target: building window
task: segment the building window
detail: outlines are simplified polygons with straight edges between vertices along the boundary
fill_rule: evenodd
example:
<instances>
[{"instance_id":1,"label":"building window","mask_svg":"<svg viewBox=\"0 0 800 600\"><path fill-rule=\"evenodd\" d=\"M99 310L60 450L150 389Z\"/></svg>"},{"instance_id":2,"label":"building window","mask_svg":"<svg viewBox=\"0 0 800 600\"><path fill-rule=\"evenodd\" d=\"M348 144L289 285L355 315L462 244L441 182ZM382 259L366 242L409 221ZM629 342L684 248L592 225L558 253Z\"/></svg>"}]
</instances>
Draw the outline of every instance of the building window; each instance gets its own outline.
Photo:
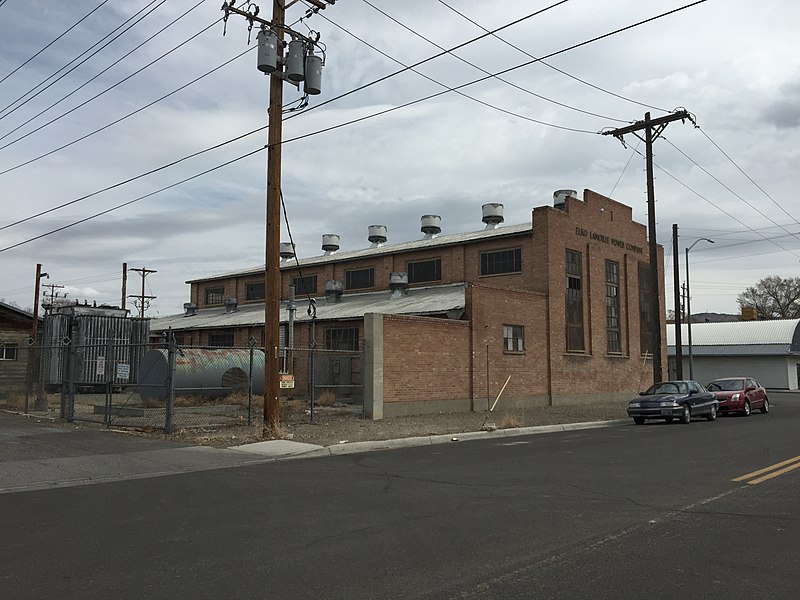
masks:
<instances>
[{"instance_id":1,"label":"building window","mask_svg":"<svg viewBox=\"0 0 800 600\"><path fill-rule=\"evenodd\" d=\"M297 277L292 277L292 285L294 285L296 294L304 295L317 294L317 275L309 275L311 276Z\"/></svg>"},{"instance_id":2,"label":"building window","mask_svg":"<svg viewBox=\"0 0 800 600\"><path fill-rule=\"evenodd\" d=\"M365 269L351 270L345 272L345 289L362 289L374 287L374 269L370 267Z\"/></svg>"},{"instance_id":3,"label":"building window","mask_svg":"<svg viewBox=\"0 0 800 600\"><path fill-rule=\"evenodd\" d=\"M217 287L213 288L205 288L205 301L206 305L212 305L223 304L224 300L224 287Z\"/></svg>"},{"instance_id":4,"label":"building window","mask_svg":"<svg viewBox=\"0 0 800 600\"><path fill-rule=\"evenodd\" d=\"M649 263L639 262L639 287L640 309L640 338L641 354L653 356L654 352L655 330L654 297L651 284L650 271L650 267Z\"/></svg>"},{"instance_id":5,"label":"building window","mask_svg":"<svg viewBox=\"0 0 800 600\"><path fill-rule=\"evenodd\" d=\"M265 283L262 281L258 282L252 282L246 284L246 293L245 297L247 301L251 301L262 300L265 298Z\"/></svg>"},{"instance_id":6,"label":"building window","mask_svg":"<svg viewBox=\"0 0 800 600\"><path fill-rule=\"evenodd\" d=\"M504 351L509 352L524 352L524 327L519 325L503 325Z\"/></svg>"},{"instance_id":7,"label":"building window","mask_svg":"<svg viewBox=\"0 0 800 600\"><path fill-rule=\"evenodd\" d=\"M607 339L607 351L610 353L621 353L620 313L619 292L619 263L613 261L605 260L605 288Z\"/></svg>"},{"instance_id":8,"label":"building window","mask_svg":"<svg viewBox=\"0 0 800 600\"><path fill-rule=\"evenodd\" d=\"M18 356L18 344L14 343L0 343L0 360L16 361Z\"/></svg>"},{"instance_id":9,"label":"building window","mask_svg":"<svg viewBox=\"0 0 800 600\"><path fill-rule=\"evenodd\" d=\"M431 260L412 262L407 262L408 283L415 283L437 281L441 281L441 258L436 258Z\"/></svg>"},{"instance_id":10,"label":"building window","mask_svg":"<svg viewBox=\"0 0 800 600\"><path fill-rule=\"evenodd\" d=\"M233 329L220 329L218 330L213 330L209 332L209 346L216 347L232 347L234 344L234 333Z\"/></svg>"},{"instance_id":11,"label":"building window","mask_svg":"<svg viewBox=\"0 0 800 600\"><path fill-rule=\"evenodd\" d=\"M584 326L582 280L582 256L579 252L567 250L565 263L566 279L566 303L567 351L581 352L585 350L584 341Z\"/></svg>"},{"instance_id":12,"label":"building window","mask_svg":"<svg viewBox=\"0 0 800 600\"><path fill-rule=\"evenodd\" d=\"M480 258L480 273L482 276L509 273L517 273L521 272L521 248L503 250L481 253Z\"/></svg>"},{"instance_id":13,"label":"building window","mask_svg":"<svg viewBox=\"0 0 800 600\"><path fill-rule=\"evenodd\" d=\"M358 340L358 328L337 328L326 330L325 345L326 349L331 350L357 351L359 347Z\"/></svg>"}]
</instances>

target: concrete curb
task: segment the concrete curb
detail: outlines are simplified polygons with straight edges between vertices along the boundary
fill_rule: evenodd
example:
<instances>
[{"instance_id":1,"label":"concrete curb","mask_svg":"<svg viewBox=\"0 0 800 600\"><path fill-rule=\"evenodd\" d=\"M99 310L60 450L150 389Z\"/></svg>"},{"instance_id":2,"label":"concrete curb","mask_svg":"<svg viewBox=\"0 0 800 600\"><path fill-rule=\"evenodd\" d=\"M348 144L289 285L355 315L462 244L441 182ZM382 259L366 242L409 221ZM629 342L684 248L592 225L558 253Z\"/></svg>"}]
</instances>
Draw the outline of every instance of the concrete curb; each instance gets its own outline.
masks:
<instances>
[{"instance_id":1,"label":"concrete curb","mask_svg":"<svg viewBox=\"0 0 800 600\"><path fill-rule=\"evenodd\" d=\"M334 456L412 447L427 446L467 441L490 439L505 438L598 428L615 427L629 422L624 420L572 423L497 430L423 436L383 440L356 442L313 448L304 453L293 453L285 458L307 458L319 456ZM273 442L264 442L268 444Z\"/></svg>"}]
</instances>

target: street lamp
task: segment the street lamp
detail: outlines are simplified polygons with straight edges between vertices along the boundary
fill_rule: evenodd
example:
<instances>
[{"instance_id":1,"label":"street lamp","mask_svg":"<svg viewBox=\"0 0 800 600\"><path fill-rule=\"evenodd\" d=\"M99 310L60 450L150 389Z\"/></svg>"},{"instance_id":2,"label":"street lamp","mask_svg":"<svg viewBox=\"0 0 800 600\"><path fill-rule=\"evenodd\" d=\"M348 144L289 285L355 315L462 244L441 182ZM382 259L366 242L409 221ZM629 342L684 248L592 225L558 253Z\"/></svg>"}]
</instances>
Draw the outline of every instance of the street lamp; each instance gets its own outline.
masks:
<instances>
[{"instance_id":1,"label":"street lamp","mask_svg":"<svg viewBox=\"0 0 800 600\"><path fill-rule=\"evenodd\" d=\"M705 241L713 244L715 242L708 238L699 238L688 247L685 249L686 257L686 299L687 321L688 354L689 370L689 379L693 381L693 362L692 343L691 322L690 295L689 272L689 252L699 241Z\"/></svg>"}]
</instances>

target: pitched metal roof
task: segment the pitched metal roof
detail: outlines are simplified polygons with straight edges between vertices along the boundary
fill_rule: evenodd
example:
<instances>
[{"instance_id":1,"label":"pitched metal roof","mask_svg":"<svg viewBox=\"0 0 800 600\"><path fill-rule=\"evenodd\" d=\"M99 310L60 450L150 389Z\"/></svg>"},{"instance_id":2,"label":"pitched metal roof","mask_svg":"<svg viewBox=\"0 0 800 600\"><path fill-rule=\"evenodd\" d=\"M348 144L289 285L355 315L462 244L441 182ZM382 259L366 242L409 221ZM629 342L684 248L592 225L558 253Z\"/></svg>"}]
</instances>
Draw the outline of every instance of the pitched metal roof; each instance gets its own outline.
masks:
<instances>
[{"instance_id":1,"label":"pitched metal roof","mask_svg":"<svg viewBox=\"0 0 800 600\"><path fill-rule=\"evenodd\" d=\"M709 354L716 352L720 354L756 354L800 352L800 319L782 319L784 320L750 321L703 323L691 323L693 352ZM674 348L675 344L675 324L667 324L667 345ZM684 324L681 328L681 341L684 346L688 342L688 327ZM774 347L771 351L767 347ZM708 347L704 352L703 347ZM728 350L723 351L727 346Z\"/></svg>"},{"instance_id":2,"label":"pitched metal roof","mask_svg":"<svg viewBox=\"0 0 800 600\"><path fill-rule=\"evenodd\" d=\"M524 234L532 231L532 223L525 223L516 225L503 226L493 229L446 235L440 235L434 238L394 244L385 244L379 247L336 252L330 255L322 255L288 260L281 263L281 269L290 269L298 266L302 267L354 260L369 257L461 244L472 241ZM263 264L251 268L224 273L187 281L185 283L189 284L197 282L263 273L265 268Z\"/></svg>"},{"instance_id":3,"label":"pitched metal roof","mask_svg":"<svg viewBox=\"0 0 800 600\"><path fill-rule=\"evenodd\" d=\"M465 303L465 283L409 289L407 295L397 298L390 298L390 291L342 295L339 302L329 304L324 297L315 299L317 320L338 320L363 318L365 313L421 315L440 314L447 311L464 309ZM218 328L231 328L264 325L264 303L242 305L235 312L227 312L224 307L205 308L197 311L195 315L189 316L179 314L151 319L150 332L165 331L171 328L176 331ZM306 299L300 298L295 301L296 309L295 322L311 321L311 317L307 311L308 303ZM284 300L281 304L280 321L288 322L288 303Z\"/></svg>"}]
</instances>

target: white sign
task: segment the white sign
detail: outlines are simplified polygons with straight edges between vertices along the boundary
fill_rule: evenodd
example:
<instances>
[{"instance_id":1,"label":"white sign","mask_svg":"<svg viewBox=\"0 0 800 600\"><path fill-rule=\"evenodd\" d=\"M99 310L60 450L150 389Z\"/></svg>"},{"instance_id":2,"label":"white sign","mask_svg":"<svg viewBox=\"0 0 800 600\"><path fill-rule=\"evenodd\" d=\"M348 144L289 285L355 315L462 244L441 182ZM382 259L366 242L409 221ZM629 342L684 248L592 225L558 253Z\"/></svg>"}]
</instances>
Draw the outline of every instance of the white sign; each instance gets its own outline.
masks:
<instances>
[{"instance_id":1,"label":"white sign","mask_svg":"<svg viewBox=\"0 0 800 600\"><path fill-rule=\"evenodd\" d=\"M103 376L105 373L105 357L103 356L98 356L97 360L96 371L96 375L99 376Z\"/></svg>"},{"instance_id":2,"label":"white sign","mask_svg":"<svg viewBox=\"0 0 800 600\"><path fill-rule=\"evenodd\" d=\"M294 376L290 374L281 374L279 377L280 388L285 389L290 389L295 387L295 383Z\"/></svg>"},{"instance_id":3,"label":"white sign","mask_svg":"<svg viewBox=\"0 0 800 600\"><path fill-rule=\"evenodd\" d=\"M117 379L122 379L127 380L130 375L130 365L126 363L117 363L116 375Z\"/></svg>"}]
</instances>

